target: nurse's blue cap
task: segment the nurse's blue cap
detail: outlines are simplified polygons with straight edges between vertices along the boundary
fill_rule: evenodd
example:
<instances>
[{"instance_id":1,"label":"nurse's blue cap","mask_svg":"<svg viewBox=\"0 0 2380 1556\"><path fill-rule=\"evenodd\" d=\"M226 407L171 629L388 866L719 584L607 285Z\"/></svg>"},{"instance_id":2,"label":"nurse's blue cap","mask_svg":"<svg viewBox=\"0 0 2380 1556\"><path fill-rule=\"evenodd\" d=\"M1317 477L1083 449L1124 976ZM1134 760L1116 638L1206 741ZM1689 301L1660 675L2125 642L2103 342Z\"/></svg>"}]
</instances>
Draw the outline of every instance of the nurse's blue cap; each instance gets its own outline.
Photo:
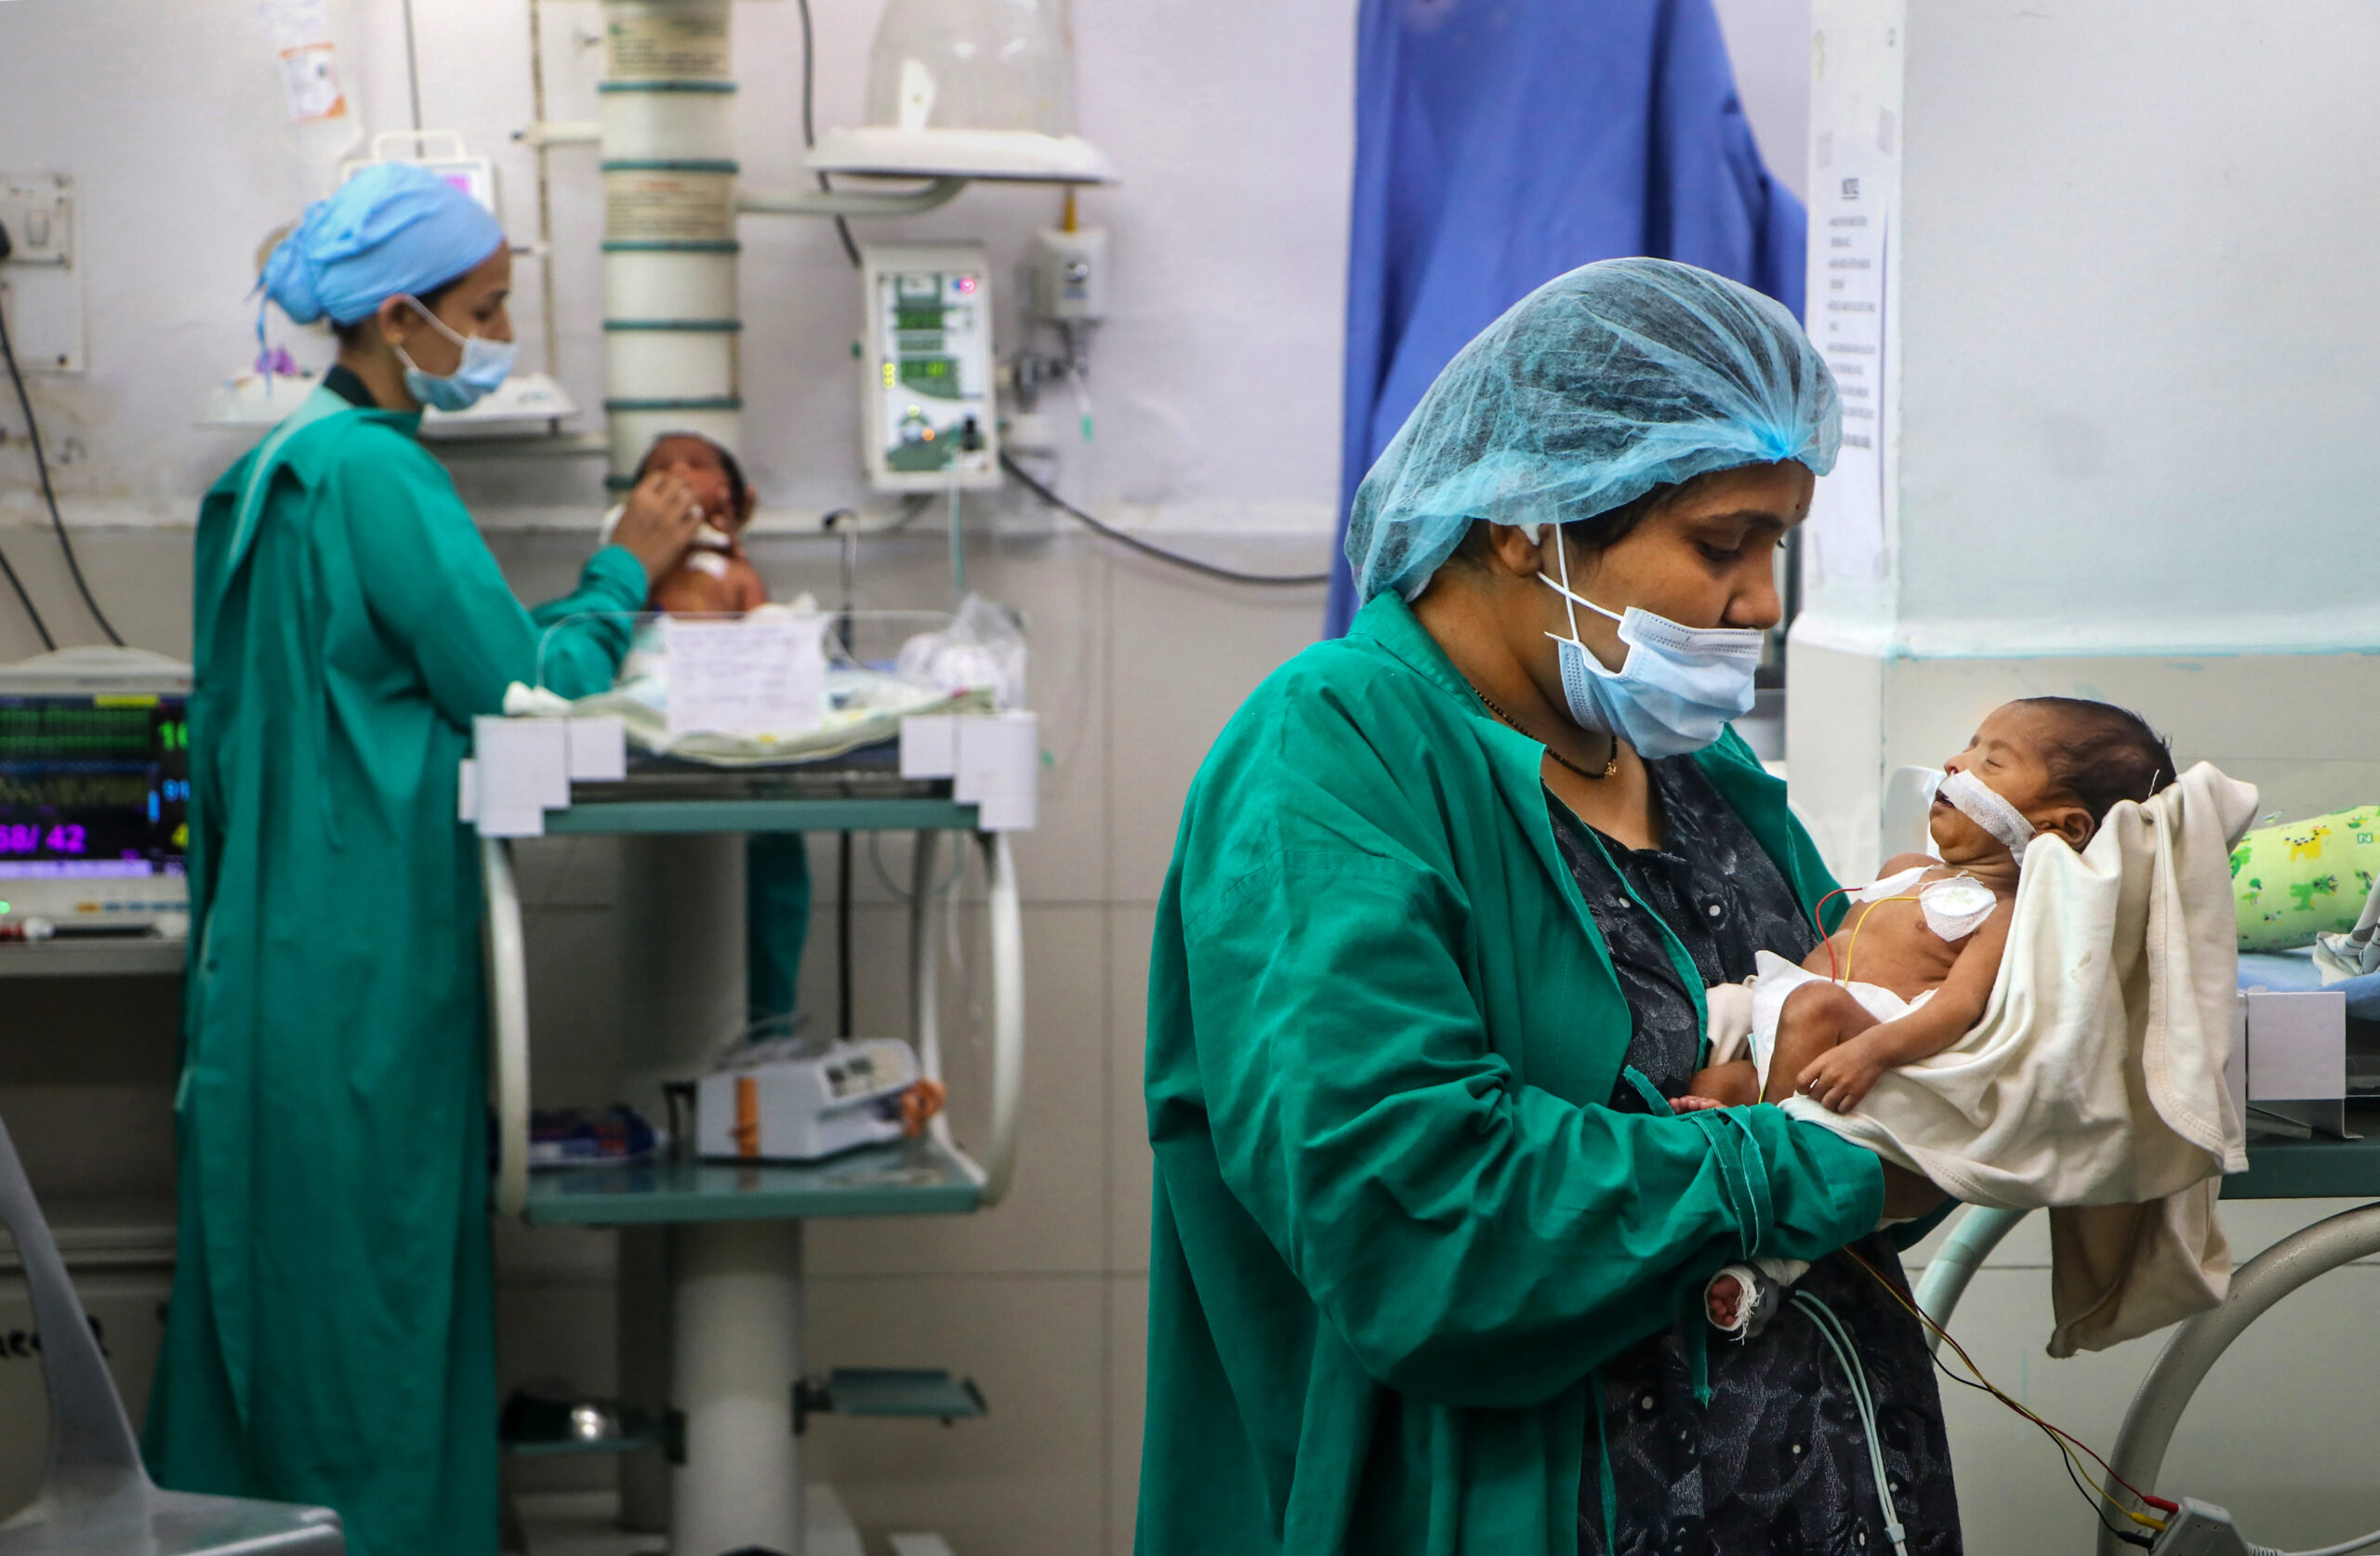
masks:
<instances>
[{"instance_id":1,"label":"nurse's blue cap","mask_svg":"<svg viewBox=\"0 0 2380 1556\"><path fill-rule=\"evenodd\" d=\"M492 256L505 242L501 228L482 205L436 173L409 163L377 163L357 173L333 194L310 205L297 227L271 251L260 281L261 289L294 323L310 323L325 317L342 326L368 318L389 297L423 294L457 279Z\"/></svg>"},{"instance_id":2,"label":"nurse's blue cap","mask_svg":"<svg viewBox=\"0 0 2380 1556\"><path fill-rule=\"evenodd\" d=\"M1475 520L1524 526L1593 519L1659 486L1749 465L1796 459L1819 476L1832 468L1841 439L1841 411L1831 373L1792 313L1775 300L1713 273L1670 260L1635 257L1589 264L1540 286L1474 339L1448 364L1360 485L1351 514L1344 547L1362 599L1394 587L1408 600L1420 595Z\"/></svg>"}]
</instances>

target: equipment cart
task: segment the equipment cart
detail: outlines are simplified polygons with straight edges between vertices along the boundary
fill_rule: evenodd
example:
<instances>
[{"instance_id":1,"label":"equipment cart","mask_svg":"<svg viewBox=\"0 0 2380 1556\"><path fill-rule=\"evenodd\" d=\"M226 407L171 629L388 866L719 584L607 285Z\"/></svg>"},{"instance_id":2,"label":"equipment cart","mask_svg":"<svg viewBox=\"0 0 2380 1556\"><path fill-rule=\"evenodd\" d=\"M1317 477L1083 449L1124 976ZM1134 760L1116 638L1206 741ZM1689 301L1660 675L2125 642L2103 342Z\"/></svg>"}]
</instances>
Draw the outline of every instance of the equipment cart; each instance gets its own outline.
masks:
<instances>
[{"instance_id":1,"label":"equipment cart","mask_svg":"<svg viewBox=\"0 0 2380 1556\"><path fill-rule=\"evenodd\" d=\"M530 1064L524 932L509 839L483 836L493 1012L493 1096L498 1118L496 1208L533 1225L668 1229L672 1330L670 1550L677 1556L714 1556L752 1548L800 1556L806 1541L799 1427L812 1410L954 1418L983 1412L972 1385L935 1372L840 1370L823 1387L806 1382L802 1352L802 1223L814 1217L966 1214L998 1203L1013 1173L1025 1037L1022 916L1009 835L984 829L978 806L956 799L952 779L905 778L886 747L813 766L729 771L649 759L631 762L622 781L572 783L567 807L544 813L548 836L906 831L914 835L909 936L910 1036L925 1076L942 1078L935 967L942 896L933 889L942 838L980 850L987 881L992 1060L989 1134L979 1158L953 1140L946 1115L935 1116L923 1137L801 1165L698 1162L687 1152L652 1164L534 1174L528 1169Z\"/></svg>"}]
</instances>

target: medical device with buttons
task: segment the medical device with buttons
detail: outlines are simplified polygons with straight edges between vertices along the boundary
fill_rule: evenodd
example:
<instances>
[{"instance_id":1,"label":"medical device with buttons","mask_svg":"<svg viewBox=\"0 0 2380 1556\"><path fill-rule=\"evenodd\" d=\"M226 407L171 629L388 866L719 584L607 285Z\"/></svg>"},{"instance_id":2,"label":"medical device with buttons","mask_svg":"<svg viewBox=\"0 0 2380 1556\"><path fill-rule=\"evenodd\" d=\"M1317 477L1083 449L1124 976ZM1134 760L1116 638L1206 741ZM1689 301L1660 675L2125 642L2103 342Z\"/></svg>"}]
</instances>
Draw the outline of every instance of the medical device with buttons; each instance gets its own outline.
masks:
<instances>
[{"instance_id":1,"label":"medical device with buttons","mask_svg":"<svg viewBox=\"0 0 2380 1556\"><path fill-rule=\"evenodd\" d=\"M866 326L863 339L866 468L872 486L883 491L925 492L995 487L1001 481L996 417L989 265L980 244L946 243L871 246L863 252Z\"/></svg>"},{"instance_id":2,"label":"medical device with buttons","mask_svg":"<svg viewBox=\"0 0 2380 1556\"><path fill-rule=\"evenodd\" d=\"M807 1161L824 1158L858 1146L889 1142L910 1133L903 1115L901 1097L920 1079L915 1050L898 1039L866 1038L812 1048L790 1040L752 1047L696 1083L697 1153L706 1159Z\"/></svg>"},{"instance_id":3,"label":"medical device with buttons","mask_svg":"<svg viewBox=\"0 0 2380 1556\"><path fill-rule=\"evenodd\" d=\"M0 667L0 937L20 940L84 935L185 936L189 911L184 861L190 789L186 708L192 672L187 665L138 651L77 648Z\"/></svg>"}]
</instances>

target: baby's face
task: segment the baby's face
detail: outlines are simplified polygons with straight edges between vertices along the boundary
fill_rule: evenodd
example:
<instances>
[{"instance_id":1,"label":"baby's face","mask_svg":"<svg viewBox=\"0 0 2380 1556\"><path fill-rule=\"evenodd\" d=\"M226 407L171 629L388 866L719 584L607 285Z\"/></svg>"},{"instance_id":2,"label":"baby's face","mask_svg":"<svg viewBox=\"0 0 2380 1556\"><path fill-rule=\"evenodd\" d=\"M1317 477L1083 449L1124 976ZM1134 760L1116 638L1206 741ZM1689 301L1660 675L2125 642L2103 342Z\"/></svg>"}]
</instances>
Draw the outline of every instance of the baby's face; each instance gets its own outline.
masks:
<instances>
[{"instance_id":1,"label":"baby's face","mask_svg":"<svg viewBox=\"0 0 2380 1556\"><path fill-rule=\"evenodd\" d=\"M1999 706L1981 722L1965 749L1944 763L1946 772L1968 771L2026 816L2038 824L2066 800L2044 755L2055 747L2056 733L2055 715L2019 702ZM1978 824L1938 795L1929 816L1931 836L1946 858L1971 857L2004 848Z\"/></svg>"},{"instance_id":2,"label":"baby's face","mask_svg":"<svg viewBox=\"0 0 2380 1556\"><path fill-rule=\"evenodd\" d=\"M647 472L663 471L677 475L694 489L707 521L732 534L745 523L738 493L717 450L702 439L691 437L667 437L655 443L646 462Z\"/></svg>"}]
</instances>

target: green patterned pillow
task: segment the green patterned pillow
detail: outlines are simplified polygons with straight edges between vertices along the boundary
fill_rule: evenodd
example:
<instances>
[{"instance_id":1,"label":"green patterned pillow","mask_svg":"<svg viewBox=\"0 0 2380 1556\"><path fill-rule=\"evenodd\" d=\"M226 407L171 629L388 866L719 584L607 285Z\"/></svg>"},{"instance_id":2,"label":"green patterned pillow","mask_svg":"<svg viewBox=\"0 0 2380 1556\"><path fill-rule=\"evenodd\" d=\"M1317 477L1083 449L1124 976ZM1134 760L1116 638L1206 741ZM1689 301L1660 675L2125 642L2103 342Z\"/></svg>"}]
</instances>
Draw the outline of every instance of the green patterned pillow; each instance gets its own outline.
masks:
<instances>
[{"instance_id":1,"label":"green patterned pillow","mask_svg":"<svg viewBox=\"0 0 2380 1556\"><path fill-rule=\"evenodd\" d=\"M2352 929L2380 871L2380 806L2369 806L2248 832L2229 855L2241 951L2271 951L2310 945L2317 933Z\"/></svg>"}]
</instances>

